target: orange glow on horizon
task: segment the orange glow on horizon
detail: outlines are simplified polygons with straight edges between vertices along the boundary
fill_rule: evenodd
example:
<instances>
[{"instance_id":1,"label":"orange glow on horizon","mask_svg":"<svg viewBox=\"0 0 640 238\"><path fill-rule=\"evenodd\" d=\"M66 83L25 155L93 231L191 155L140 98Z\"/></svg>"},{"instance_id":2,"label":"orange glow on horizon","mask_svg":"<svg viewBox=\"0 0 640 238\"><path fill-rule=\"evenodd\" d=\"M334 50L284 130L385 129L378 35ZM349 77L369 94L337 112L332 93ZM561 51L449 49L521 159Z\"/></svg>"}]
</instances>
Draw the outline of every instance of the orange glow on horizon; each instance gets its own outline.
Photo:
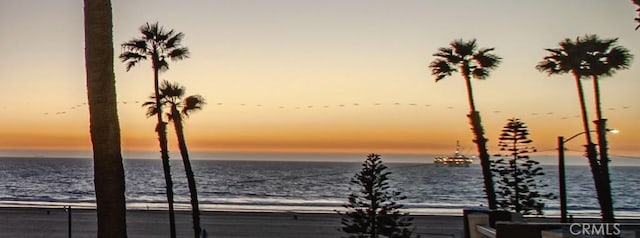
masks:
<instances>
[{"instance_id":1,"label":"orange glow on horizon","mask_svg":"<svg viewBox=\"0 0 640 238\"><path fill-rule=\"evenodd\" d=\"M337 126L333 130L320 128L294 129L271 129L267 127L261 129L235 130L221 130L217 133L199 133L195 130L187 132L187 143L191 152L288 153L337 153L352 154L356 153L429 154L449 154L453 152L456 139L460 140L464 154L476 154L476 146L471 142L472 134L467 130L468 124L453 130L434 130L427 127L385 128L368 129L355 127L350 128ZM91 145L88 133L55 131L48 133L24 132L0 133L0 150L69 151L91 151ZM136 133L122 134L122 151L144 151L151 152L158 151L156 135L153 131L147 132L136 131ZM634 155L640 154L635 143L628 143L637 139L634 132L623 132L609 136L611 154ZM536 136L533 142L540 151L538 155L555 155L557 133L553 130L542 131L532 128L532 135ZM583 139L577 138L565 146L572 149L566 153L579 155ZM168 131L170 151L177 151L175 136L172 131ZM490 152L494 151L497 140L488 136Z\"/></svg>"}]
</instances>

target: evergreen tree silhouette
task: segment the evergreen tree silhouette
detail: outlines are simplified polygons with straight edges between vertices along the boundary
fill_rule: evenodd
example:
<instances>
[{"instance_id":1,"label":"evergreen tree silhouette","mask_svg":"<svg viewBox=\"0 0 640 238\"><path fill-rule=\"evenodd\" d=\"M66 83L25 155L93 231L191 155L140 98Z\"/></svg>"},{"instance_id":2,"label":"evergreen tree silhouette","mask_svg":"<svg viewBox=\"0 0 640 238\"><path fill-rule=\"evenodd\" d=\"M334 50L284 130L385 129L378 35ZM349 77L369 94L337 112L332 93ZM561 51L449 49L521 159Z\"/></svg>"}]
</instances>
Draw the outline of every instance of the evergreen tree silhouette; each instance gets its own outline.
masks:
<instances>
[{"instance_id":1,"label":"evergreen tree silhouette","mask_svg":"<svg viewBox=\"0 0 640 238\"><path fill-rule=\"evenodd\" d=\"M542 168L537 161L531 159L528 153L535 152L535 148L529 145L533 142L528 138L529 132L525 123L515 118L509 120L500 134L498 146L503 153L494 156L501 157L492 162L492 171L497 178L497 196L498 207L525 215L535 214L542 215L545 204L542 199L550 199L554 197L551 193L546 194L540 193L539 189L548 186L541 181L535 178L544 175Z\"/></svg>"},{"instance_id":2,"label":"evergreen tree silhouette","mask_svg":"<svg viewBox=\"0 0 640 238\"><path fill-rule=\"evenodd\" d=\"M348 210L344 213L337 212L342 216L341 222L343 226L340 231L347 233L349 238L377 238L381 237L400 238L411 237L413 230L411 221L414 219L410 217L408 213L404 213L399 210L404 206L397 203L407 198L400 193L391 189L388 182L390 173L378 154L369 154L362 166L362 170L353 177L350 182L356 189L348 198L348 203L343 206Z\"/></svg>"}]
</instances>

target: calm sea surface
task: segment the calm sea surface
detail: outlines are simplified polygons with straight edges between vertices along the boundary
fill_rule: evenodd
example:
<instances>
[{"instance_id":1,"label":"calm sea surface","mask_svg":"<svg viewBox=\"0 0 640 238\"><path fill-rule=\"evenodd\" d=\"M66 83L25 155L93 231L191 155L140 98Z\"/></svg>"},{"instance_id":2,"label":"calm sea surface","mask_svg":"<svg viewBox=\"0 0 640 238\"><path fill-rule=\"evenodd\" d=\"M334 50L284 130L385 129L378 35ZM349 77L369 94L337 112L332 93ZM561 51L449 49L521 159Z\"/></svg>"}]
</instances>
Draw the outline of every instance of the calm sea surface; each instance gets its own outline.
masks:
<instances>
[{"instance_id":1,"label":"calm sea surface","mask_svg":"<svg viewBox=\"0 0 640 238\"><path fill-rule=\"evenodd\" d=\"M204 210L261 210L319 212L332 212L341 207L350 191L349 179L360 170L360 163L321 162L222 161L194 160L193 164L201 205ZM0 206L55 206L66 205L95 207L92 161L87 159L0 158ZM409 197L403 202L410 212L421 214L461 214L461 208L484 204L480 165L468 167L437 167L432 164L389 163L392 187ZM143 159L137 160L127 159L125 163L128 207L134 209L167 209L163 174L160 161ZM615 166L610 170L617 217L640 217L640 166ZM587 166L567 166L568 201L570 213L579 216L598 216L598 206L590 171ZM171 163L178 209L190 209L188 191L181 161L175 160ZM543 165L546 175L543 179L549 185L545 190L557 194L557 170L555 166ZM547 201L546 215L558 215L558 200Z\"/></svg>"}]
</instances>

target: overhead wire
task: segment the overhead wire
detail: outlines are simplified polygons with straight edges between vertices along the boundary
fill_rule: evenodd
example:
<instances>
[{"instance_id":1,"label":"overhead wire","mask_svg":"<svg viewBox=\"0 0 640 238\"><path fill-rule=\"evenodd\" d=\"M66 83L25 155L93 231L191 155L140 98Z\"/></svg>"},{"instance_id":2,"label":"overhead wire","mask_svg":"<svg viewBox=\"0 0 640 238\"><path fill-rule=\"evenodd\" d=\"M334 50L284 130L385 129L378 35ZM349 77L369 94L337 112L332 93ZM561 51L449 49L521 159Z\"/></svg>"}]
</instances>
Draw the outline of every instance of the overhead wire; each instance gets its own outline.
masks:
<instances>
[{"instance_id":1,"label":"overhead wire","mask_svg":"<svg viewBox=\"0 0 640 238\"><path fill-rule=\"evenodd\" d=\"M335 107L340 108L364 106L372 106L376 107L383 106L406 106L418 108L417 106L428 107L433 107L433 104L422 104L411 102L406 102L402 103L397 101L390 103L377 102L368 104L354 102L348 103L338 103L332 106L332 105L323 104L319 105L269 105L254 103L225 103L217 101L209 104L212 105L221 107L231 105L231 106L238 105L246 108L250 107L267 108L269 107L281 109L310 110L315 110ZM68 115L72 110L76 110L87 106L87 102L82 102L68 107L64 110L49 112L44 112L41 114L49 116L56 115L60 116L63 115ZM572 117L579 117L579 115L560 115L559 113L551 112L532 112L529 116L544 116L548 117L553 116L563 120ZM123 100L116 103L124 105L139 105L144 100ZM623 110L627 110L631 108L630 106L621 106L619 107L612 107L608 110L614 110L618 109ZM505 111L499 110L494 110L490 113L497 114L501 114ZM454 106L443 106L443 108L450 110L456 109Z\"/></svg>"}]
</instances>

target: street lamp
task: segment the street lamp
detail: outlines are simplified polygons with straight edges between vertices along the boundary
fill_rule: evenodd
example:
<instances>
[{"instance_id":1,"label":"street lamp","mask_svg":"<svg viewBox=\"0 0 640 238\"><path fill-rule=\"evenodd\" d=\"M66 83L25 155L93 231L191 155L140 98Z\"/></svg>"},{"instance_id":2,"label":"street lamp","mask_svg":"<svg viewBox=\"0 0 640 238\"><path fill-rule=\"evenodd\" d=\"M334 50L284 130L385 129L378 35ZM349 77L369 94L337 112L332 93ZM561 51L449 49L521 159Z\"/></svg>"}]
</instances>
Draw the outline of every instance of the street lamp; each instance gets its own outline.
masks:
<instances>
[{"instance_id":1,"label":"street lamp","mask_svg":"<svg viewBox=\"0 0 640 238\"><path fill-rule=\"evenodd\" d=\"M558 149L559 177L560 202L561 220L562 224L567 222L567 203L566 186L565 165L565 161L564 150L565 152L564 144L581 135L587 133L585 130L572 136L565 140L563 136L558 136ZM606 129L607 132L615 134L619 133L619 130L613 129ZM589 132L596 132L596 130L590 130Z\"/></svg>"}]
</instances>

